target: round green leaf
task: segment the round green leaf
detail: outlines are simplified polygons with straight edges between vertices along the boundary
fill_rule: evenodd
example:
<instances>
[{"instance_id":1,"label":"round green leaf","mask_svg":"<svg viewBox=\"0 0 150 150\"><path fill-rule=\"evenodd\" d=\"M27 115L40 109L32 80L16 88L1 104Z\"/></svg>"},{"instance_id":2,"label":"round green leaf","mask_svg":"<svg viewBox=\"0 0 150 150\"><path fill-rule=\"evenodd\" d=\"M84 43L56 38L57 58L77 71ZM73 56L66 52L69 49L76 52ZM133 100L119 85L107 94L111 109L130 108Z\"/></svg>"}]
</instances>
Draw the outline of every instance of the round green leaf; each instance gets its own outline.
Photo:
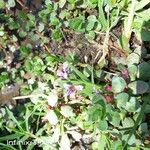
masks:
<instances>
[{"instance_id":1,"label":"round green leaf","mask_svg":"<svg viewBox=\"0 0 150 150\"><path fill-rule=\"evenodd\" d=\"M146 82L138 80L139 81L135 81L128 84L128 87L132 90L133 94L136 94L134 95L139 94L143 94L147 92L149 88L149 86Z\"/></svg>"},{"instance_id":2,"label":"round green leaf","mask_svg":"<svg viewBox=\"0 0 150 150\"><path fill-rule=\"evenodd\" d=\"M135 53L131 53L127 58L127 63L130 64L138 64L140 61L140 56L139 55Z\"/></svg>"},{"instance_id":3,"label":"round green leaf","mask_svg":"<svg viewBox=\"0 0 150 150\"><path fill-rule=\"evenodd\" d=\"M143 63L139 64L138 69L137 77L145 81L145 80L149 80L150 78L150 70L149 72L150 68L150 63L145 62L141 62Z\"/></svg>"},{"instance_id":4,"label":"round green leaf","mask_svg":"<svg viewBox=\"0 0 150 150\"><path fill-rule=\"evenodd\" d=\"M127 84L126 84L125 80L121 77L113 77L112 80L112 88L114 93L118 93L122 92L125 88Z\"/></svg>"},{"instance_id":5,"label":"round green leaf","mask_svg":"<svg viewBox=\"0 0 150 150\"><path fill-rule=\"evenodd\" d=\"M128 101L125 107L125 109L129 112L136 112L138 109L140 105L138 101L135 97L131 97L129 101L129 103Z\"/></svg>"},{"instance_id":6,"label":"round green leaf","mask_svg":"<svg viewBox=\"0 0 150 150\"><path fill-rule=\"evenodd\" d=\"M121 108L122 107L123 109L126 104L129 98L129 95L128 94L123 92L124 93L120 93L115 96L116 101L118 109L119 108Z\"/></svg>"},{"instance_id":7,"label":"round green leaf","mask_svg":"<svg viewBox=\"0 0 150 150\"><path fill-rule=\"evenodd\" d=\"M128 68L128 70L131 81L134 81L136 79L137 75L137 70L138 70L137 66L132 64L133 65L129 65Z\"/></svg>"},{"instance_id":8,"label":"round green leaf","mask_svg":"<svg viewBox=\"0 0 150 150\"><path fill-rule=\"evenodd\" d=\"M14 0L8 0L8 7L15 7L16 4Z\"/></svg>"}]
</instances>

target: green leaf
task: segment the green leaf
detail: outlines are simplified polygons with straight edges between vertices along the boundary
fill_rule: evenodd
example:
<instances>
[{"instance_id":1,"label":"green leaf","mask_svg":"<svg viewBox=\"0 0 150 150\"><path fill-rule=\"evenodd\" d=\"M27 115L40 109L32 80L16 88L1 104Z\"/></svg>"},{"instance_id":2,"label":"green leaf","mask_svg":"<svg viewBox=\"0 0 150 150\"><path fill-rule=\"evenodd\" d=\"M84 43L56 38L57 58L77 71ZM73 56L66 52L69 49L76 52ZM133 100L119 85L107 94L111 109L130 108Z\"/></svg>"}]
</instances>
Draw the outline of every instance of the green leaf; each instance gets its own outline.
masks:
<instances>
[{"instance_id":1,"label":"green leaf","mask_svg":"<svg viewBox=\"0 0 150 150\"><path fill-rule=\"evenodd\" d=\"M125 148L128 142L131 138L132 136L135 132L139 124L143 118L144 114L144 111L148 102L149 102L150 96L150 94L146 96L144 96L143 100L144 102L141 108L141 110L138 116L132 129L134 130L131 130L131 131L123 146L123 150Z\"/></svg>"},{"instance_id":2,"label":"green leaf","mask_svg":"<svg viewBox=\"0 0 150 150\"><path fill-rule=\"evenodd\" d=\"M89 80L83 73L73 66L74 65L69 64L70 68L74 71L76 75L79 75L77 76L81 78L80 79L84 81L85 79L85 81L89 81Z\"/></svg>"},{"instance_id":3,"label":"green leaf","mask_svg":"<svg viewBox=\"0 0 150 150\"><path fill-rule=\"evenodd\" d=\"M56 16L52 15L51 15L50 19L51 23L51 25L58 26L59 26L60 22L58 18Z\"/></svg>"},{"instance_id":4,"label":"green leaf","mask_svg":"<svg viewBox=\"0 0 150 150\"><path fill-rule=\"evenodd\" d=\"M76 18L70 20L69 24L70 28L71 28L75 30L80 30L81 29L84 22L84 17L82 16L80 16Z\"/></svg>"},{"instance_id":5,"label":"green leaf","mask_svg":"<svg viewBox=\"0 0 150 150\"><path fill-rule=\"evenodd\" d=\"M23 129L20 124L15 117L11 111L7 108L6 109L9 116L14 122L15 124L16 122L16 124L21 131L23 131Z\"/></svg>"},{"instance_id":6,"label":"green leaf","mask_svg":"<svg viewBox=\"0 0 150 150\"><path fill-rule=\"evenodd\" d=\"M124 93L120 93L115 96L116 101L118 109L119 108L122 108L120 107L124 108L124 107L128 101L129 97L129 95L128 94L123 92Z\"/></svg>"},{"instance_id":7,"label":"green leaf","mask_svg":"<svg viewBox=\"0 0 150 150\"><path fill-rule=\"evenodd\" d=\"M125 107L125 109L129 112L136 112L140 106L139 102L138 101L135 97L131 97L129 101L129 103L128 101Z\"/></svg>"},{"instance_id":8,"label":"green leaf","mask_svg":"<svg viewBox=\"0 0 150 150\"><path fill-rule=\"evenodd\" d=\"M63 8L66 3L66 0L59 0L59 7L62 8Z\"/></svg>"},{"instance_id":9,"label":"green leaf","mask_svg":"<svg viewBox=\"0 0 150 150\"><path fill-rule=\"evenodd\" d=\"M150 4L150 1L148 0L142 0L139 2L138 3L135 8L135 11L137 11L141 9L147 5Z\"/></svg>"},{"instance_id":10,"label":"green leaf","mask_svg":"<svg viewBox=\"0 0 150 150\"><path fill-rule=\"evenodd\" d=\"M108 22L107 22L103 8L105 7L103 7L104 3L104 0L98 0L98 6L99 14L99 18L98 18L101 23L103 27L103 30L106 30L109 26L108 27Z\"/></svg>"},{"instance_id":11,"label":"green leaf","mask_svg":"<svg viewBox=\"0 0 150 150\"><path fill-rule=\"evenodd\" d=\"M16 3L15 4L15 0L8 0L8 7L15 7Z\"/></svg>"},{"instance_id":12,"label":"green leaf","mask_svg":"<svg viewBox=\"0 0 150 150\"><path fill-rule=\"evenodd\" d=\"M27 32L26 32L22 30L19 32L19 36L22 38L26 37L27 36Z\"/></svg>"},{"instance_id":13,"label":"green leaf","mask_svg":"<svg viewBox=\"0 0 150 150\"><path fill-rule=\"evenodd\" d=\"M12 134L0 137L0 142L8 140L14 140L21 137L23 135L21 134L15 133L13 134Z\"/></svg>"},{"instance_id":14,"label":"green leaf","mask_svg":"<svg viewBox=\"0 0 150 150\"><path fill-rule=\"evenodd\" d=\"M0 9L3 9L5 7L5 3L4 0L0 0Z\"/></svg>"},{"instance_id":15,"label":"green leaf","mask_svg":"<svg viewBox=\"0 0 150 150\"><path fill-rule=\"evenodd\" d=\"M54 31L53 29L52 35L51 35L54 40L58 41L62 39L62 34L60 30L59 29L55 29Z\"/></svg>"},{"instance_id":16,"label":"green leaf","mask_svg":"<svg viewBox=\"0 0 150 150\"><path fill-rule=\"evenodd\" d=\"M131 53L127 58L127 63L132 65L133 64L139 64L140 60L140 56L139 55L135 53Z\"/></svg>"},{"instance_id":17,"label":"green leaf","mask_svg":"<svg viewBox=\"0 0 150 150\"><path fill-rule=\"evenodd\" d=\"M101 120L98 124L98 126L99 130L104 131L106 131L108 128L108 124L106 120Z\"/></svg>"},{"instance_id":18,"label":"green leaf","mask_svg":"<svg viewBox=\"0 0 150 150\"><path fill-rule=\"evenodd\" d=\"M30 45L22 45L20 48L21 54L24 56L30 55L29 54L31 51L31 47L28 46Z\"/></svg>"},{"instance_id":19,"label":"green leaf","mask_svg":"<svg viewBox=\"0 0 150 150\"><path fill-rule=\"evenodd\" d=\"M138 69L136 65L128 65L128 70L131 81L134 81L136 79L137 75L137 73Z\"/></svg>"},{"instance_id":20,"label":"green leaf","mask_svg":"<svg viewBox=\"0 0 150 150\"><path fill-rule=\"evenodd\" d=\"M93 4L97 4L98 0L88 0Z\"/></svg>"},{"instance_id":21,"label":"green leaf","mask_svg":"<svg viewBox=\"0 0 150 150\"><path fill-rule=\"evenodd\" d=\"M118 93L122 92L125 88L127 84L126 84L125 80L121 77L113 77L112 80L112 88L114 93Z\"/></svg>"},{"instance_id":22,"label":"green leaf","mask_svg":"<svg viewBox=\"0 0 150 150\"><path fill-rule=\"evenodd\" d=\"M129 117L125 118L122 122L122 124L124 128L133 127L134 126L134 122L132 118Z\"/></svg>"},{"instance_id":23,"label":"green leaf","mask_svg":"<svg viewBox=\"0 0 150 150\"><path fill-rule=\"evenodd\" d=\"M49 5L53 3L52 2L51 0L45 0L45 5Z\"/></svg>"},{"instance_id":24,"label":"green leaf","mask_svg":"<svg viewBox=\"0 0 150 150\"><path fill-rule=\"evenodd\" d=\"M150 79L150 71L147 70L150 70L150 63L146 62L141 62L143 63L139 64L138 69L137 77L145 81Z\"/></svg>"},{"instance_id":25,"label":"green leaf","mask_svg":"<svg viewBox=\"0 0 150 150\"><path fill-rule=\"evenodd\" d=\"M121 120L120 116L118 112L114 112L112 118L111 124L115 126L116 127L120 125L120 120Z\"/></svg>"},{"instance_id":26,"label":"green leaf","mask_svg":"<svg viewBox=\"0 0 150 150\"><path fill-rule=\"evenodd\" d=\"M147 49L145 47L141 46L137 47L134 51L134 53L138 54L140 57L141 58L142 58L146 57L147 53Z\"/></svg>"},{"instance_id":27,"label":"green leaf","mask_svg":"<svg viewBox=\"0 0 150 150\"><path fill-rule=\"evenodd\" d=\"M72 117L76 115L74 114L73 111L72 107L65 105L67 106L62 106L61 109L60 113L65 117Z\"/></svg>"},{"instance_id":28,"label":"green leaf","mask_svg":"<svg viewBox=\"0 0 150 150\"><path fill-rule=\"evenodd\" d=\"M86 35L85 33L85 37L89 40L94 40L96 35L94 31L89 31Z\"/></svg>"},{"instance_id":29,"label":"green leaf","mask_svg":"<svg viewBox=\"0 0 150 150\"><path fill-rule=\"evenodd\" d=\"M9 76L7 72L2 72L0 76L0 84L3 83L7 82L8 80L9 82Z\"/></svg>"},{"instance_id":30,"label":"green leaf","mask_svg":"<svg viewBox=\"0 0 150 150\"><path fill-rule=\"evenodd\" d=\"M132 91L132 93L136 95L139 94L143 94L147 92L149 88L149 87L148 83L144 82L145 81L137 80L139 81L135 81L128 84L128 86Z\"/></svg>"},{"instance_id":31,"label":"green leaf","mask_svg":"<svg viewBox=\"0 0 150 150\"><path fill-rule=\"evenodd\" d=\"M18 150L12 146L8 144L0 143L1 148L7 150Z\"/></svg>"},{"instance_id":32,"label":"green leaf","mask_svg":"<svg viewBox=\"0 0 150 150\"><path fill-rule=\"evenodd\" d=\"M143 134L144 133L148 133L148 125L145 121L145 123L143 123L139 126L138 130L141 131L139 132Z\"/></svg>"},{"instance_id":33,"label":"green leaf","mask_svg":"<svg viewBox=\"0 0 150 150\"><path fill-rule=\"evenodd\" d=\"M130 138L128 142L129 145L132 145L136 143L136 139L134 133Z\"/></svg>"},{"instance_id":34,"label":"green leaf","mask_svg":"<svg viewBox=\"0 0 150 150\"><path fill-rule=\"evenodd\" d=\"M88 18L88 20L86 28L87 31L89 31L93 29L95 24L97 21L97 19L95 15L91 15L89 16L88 16L87 20Z\"/></svg>"},{"instance_id":35,"label":"green leaf","mask_svg":"<svg viewBox=\"0 0 150 150\"><path fill-rule=\"evenodd\" d=\"M95 122L100 121L102 117L102 109L101 111L102 108L100 106L96 105L91 107L88 109L88 112L89 120Z\"/></svg>"},{"instance_id":36,"label":"green leaf","mask_svg":"<svg viewBox=\"0 0 150 150\"><path fill-rule=\"evenodd\" d=\"M143 26L141 32L141 37L143 41L150 41L150 32L149 28L150 24L150 20L146 21L143 23ZM150 13L150 8L149 11ZM146 15L147 15L147 14L146 13ZM149 14L148 13L148 15L149 15Z\"/></svg>"}]
</instances>

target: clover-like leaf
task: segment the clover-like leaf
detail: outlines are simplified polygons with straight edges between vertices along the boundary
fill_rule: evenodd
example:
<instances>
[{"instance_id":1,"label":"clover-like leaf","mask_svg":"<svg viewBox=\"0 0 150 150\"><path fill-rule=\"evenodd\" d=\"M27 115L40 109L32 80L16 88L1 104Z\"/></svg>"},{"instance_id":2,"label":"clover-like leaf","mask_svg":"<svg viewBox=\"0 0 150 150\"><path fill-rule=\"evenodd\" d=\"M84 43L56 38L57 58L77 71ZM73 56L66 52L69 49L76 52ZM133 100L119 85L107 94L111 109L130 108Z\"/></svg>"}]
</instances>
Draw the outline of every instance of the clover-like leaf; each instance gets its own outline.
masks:
<instances>
[{"instance_id":1,"label":"clover-like leaf","mask_svg":"<svg viewBox=\"0 0 150 150\"><path fill-rule=\"evenodd\" d=\"M15 0L8 0L8 7L15 7L16 3L15 4Z\"/></svg>"},{"instance_id":2,"label":"clover-like leaf","mask_svg":"<svg viewBox=\"0 0 150 150\"><path fill-rule=\"evenodd\" d=\"M131 97L129 101L129 103L128 101L125 107L125 109L129 112L136 112L138 109L140 105L136 98L137 97Z\"/></svg>"},{"instance_id":3,"label":"clover-like leaf","mask_svg":"<svg viewBox=\"0 0 150 150\"><path fill-rule=\"evenodd\" d=\"M146 62L141 62L143 63L139 64L138 69L137 77L145 81L150 79L150 70L149 72L150 68L150 63Z\"/></svg>"},{"instance_id":4,"label":"clover-like leaf","mask_svg":"<svg viewBox=\"0 0 150 150\"><path fill-rule=\"evenodd\" d=\"M129 98L129 95L127 93L123 92L118 94L115 96L115 97L118 109L119 108L121 108L122 107L123 109L126 104Z\"/></svg>"},{"instance_id":5,"label":"clover-like leaf","mask_svg":"<svg viewBox=\"0 0 150 150\"><path fill-rule=\"evenodd\" d=\"M80 30L82 26L82 25L84 22L84 17L82 16L80 16L71 20L70 21L69 25L70 27L71 28L76 30Z\"/></svg>"},{"instance_id":6,"label":"clover-like leaf","mask_svg":"<svg viewBox=\"0 0 150 150\"><path fill-rule=\"evenodd\" d=\"M139 55L135 53L131 53L127 58L127 63L130 64L139 64L140 60L140 56Z\"/></svg>"},{"instance_id":7,"label":"clover-like leaf","mask_svg":"<svg viewBox=\"0 0 150 150\"><path fill-rule=\"evenodd\" d=\"M112 88L114 93L119 93L123 91L125 89L126 85L127 85L125 80L121 77L113 77L112 80Z\"/></svg>"},{"instance_id":8,"label":"clover-like leaf","mask_svg":"<svg viewBox=\"0 0 150 150\"><path fill-rule=\"evenodd\" d=\"M132 64L133 65L128 65L128 70L131 82L132 81L134 81L135 80L137 76L137 72L138 70L137 66Z\"/></svg>"},{"instance_id":9,"label":"clover-like leaf","mask_svg":"<svg viewBox=\"0 0 150 150\"><path fill-rule=\"evenodd\" d=\"M103 131L107 130L108 126L108 124L106 120L101 120L98 125L98 128L102 131Z\"/></svg>"},{"instance_id":10,"label":"clover-like leaf","mask_svg":"<svg viewBox=\"0 0 150 150\"><path fill-rule=\"evenodd\" d=\"M95 24L97 21L97 19L95 15L92 15L87 18L88 20L87 24L86 29L87 30L89 31L93 29Z\"/></svg>"},{"instance_id":11,"label":"clover-like leaf","mask_svg":"<svg viewBox=\"0 0 150 150\"><path fill-rule=\"evenodd\" d=\"M62 34L60 30L58 29L54 29L56 30L53 30L52 34L52 38L57 41L61 40L62 36Z\"/></svg>"},{"instance_id":12,"label":"clover-like leaf","mask_svg":"<svg viewBox=\"0 0 150 150\"><path fill-rule=\"evenodd\" d=\"M143 94L147 92L149 88L149 87L148 83L144 82L145 81L137 80L139 81L135 81L128 84L128 87L132 90L133 94L136 94L134 95L139 94Z\"/></svg>"},{"instance_id":13,"label":"clover-like leaf","mask_svg":"<svg viewBox=\"0 0 150 150\"><path fill-rule=\"evenodd\" d=\"M132 118L129 117L125 118L122 122L122 124L124 128L133 127L134 126L134 122Z\"/></svg>"}]
</instances>

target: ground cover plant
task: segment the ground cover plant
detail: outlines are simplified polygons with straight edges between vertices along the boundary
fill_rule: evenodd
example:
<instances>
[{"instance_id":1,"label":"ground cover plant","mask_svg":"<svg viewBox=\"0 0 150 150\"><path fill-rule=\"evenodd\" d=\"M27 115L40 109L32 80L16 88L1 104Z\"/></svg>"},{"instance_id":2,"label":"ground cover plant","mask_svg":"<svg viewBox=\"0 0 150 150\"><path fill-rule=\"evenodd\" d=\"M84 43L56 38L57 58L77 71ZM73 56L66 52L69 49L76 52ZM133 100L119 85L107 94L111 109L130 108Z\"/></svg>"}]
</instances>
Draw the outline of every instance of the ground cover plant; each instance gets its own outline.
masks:
<instances>
[{"instance_id":1,"label":"ground cover plant","mask_svg":"<svg viewBox=\"0 0 150 150\"><path fill-rule=\"evenodd\" d=\"M0 0L0 149L7 150L63 150L146 150L150 149L150 42L150 4L148 0L31 0Z\"/></svg>"}]
</instances>

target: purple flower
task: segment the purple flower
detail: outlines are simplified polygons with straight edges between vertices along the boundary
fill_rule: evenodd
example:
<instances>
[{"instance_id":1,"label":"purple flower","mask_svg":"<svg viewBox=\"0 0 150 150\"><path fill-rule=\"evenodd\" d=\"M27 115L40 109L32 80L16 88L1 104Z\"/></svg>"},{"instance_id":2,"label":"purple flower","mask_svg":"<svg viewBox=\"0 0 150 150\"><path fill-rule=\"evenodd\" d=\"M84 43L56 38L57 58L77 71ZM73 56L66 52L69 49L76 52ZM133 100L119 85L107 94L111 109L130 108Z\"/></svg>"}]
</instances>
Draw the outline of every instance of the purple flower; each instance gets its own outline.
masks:
<instances>
[{"instance_id":1,"label":"purple flower","mask_svg":"<svg viewBox=\"0 0 150 150\"><path fill-rule=\"evenodd\" d=\"M64 63L63 63L62 67L61 67L57 70L57 74L60 78L65 79L69 78L68 77L69 71L68 63L66 62Z\"/></svg>"},{"instance_id":2,"label":"purple flower","mask_svg":"<svg viewBox=\"0 0 150 150\"><path fill-rule=\"evenodd\" d=\"M83 86L79 85L73 85L65 84L64 87L66 91L65 96L69 96L71 98L75 98L75 96L78 91L82 91L83 90Z\"/></svg>"}]
</instances>

